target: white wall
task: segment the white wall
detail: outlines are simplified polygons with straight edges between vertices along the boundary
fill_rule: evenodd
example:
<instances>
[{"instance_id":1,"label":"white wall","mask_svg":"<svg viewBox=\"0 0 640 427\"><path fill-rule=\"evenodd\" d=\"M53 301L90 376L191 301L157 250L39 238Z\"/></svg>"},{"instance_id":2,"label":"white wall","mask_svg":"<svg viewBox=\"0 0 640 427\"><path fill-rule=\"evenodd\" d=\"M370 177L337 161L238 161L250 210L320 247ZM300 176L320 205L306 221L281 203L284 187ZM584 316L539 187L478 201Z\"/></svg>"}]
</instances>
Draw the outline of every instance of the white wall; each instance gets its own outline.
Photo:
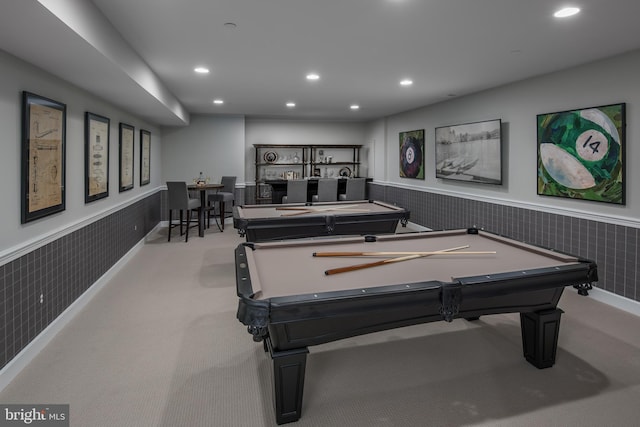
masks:
<instances>
[{"instance_id":1,"label":"white wall","mask_svg":"<svg viewBox=\"0 0 640 427\"><path fill-rule=\"evenodd\" d=\"M3 179L0 191L0 261L30 245L37 245L49 236L66 231L80 223L92 220L106 212L156 190L161 183L161 136L159 128L128 114L74 86L20 60L0 50L0 139L0 175ZM66 135L66 210L61 212L21 225L21 168L22 108L21 99L23 90L66 104L67 110ZM110 118L109 165L109 197L88 204L84 203L84 116L87 111ZM134 189L122 193L118 192L118 126L122 121L135 127ZM151 184L139 187L139 133L140 127L151 132Z\"/></svg>"},{"instance_id":2,"label":"white wall","mask_svg":"<svg viewBox=\"0 0 640 427\"><path fill-rule=\"evenodd\" d=\"M369 134L376 138L376 179L408 187L453 194L470 198L482 197L489 200L505 201L564 211L584 216L597 215L635 226L640 226L640 147L637 142L640 135L640 121L638 115L640 100L640 50L621 56L524 81L382 119L369 125ZM537 196L537 166L536 115L546 113L618 103L626 102L626 206L553 197ZM435 179L435 148L434 137L435 127L481 121L501 118L503 125L503 185L496 186ZM425 129L425 150L426 180L399 178L398 132ZM381 175L378 150L381 145L377 139L381 128L385 128L386 173Z\"/></svg>"},{"instance_id":3,"label":"white wall","mask_svg":"<svg viewBox=\"0 0 640 427\"><path fill-rule=\"evenodd\" d=\"M246 118L246 138L244 155L246 160L246 182L255 181L255 174L254 163L255 159L254 144L300 144L311 145L334 144L360 144L364 146L360 153L362 163L366 162L369 155L367 134L368 130L368 124L360 122L336 122L254 119ZM360 170L360 176L367 176L367 165L363 164Z\"/></svg>"},{"instance_id":4,"label":"white wall","mask_svg":"<svg viewBox=\"0 0 640 427\"><path fill-rule=\"evenodd\" d=\"M221 176L237 176L238 185L242 183L245 173L244 143L245 139L245 121L244 116L226 116L192 115L190 125L186 127L163 129L163 182L171 180L180 180L190 182L202 172L205 176L209 176L212 182L220 182Z\"/></svg>"}]
</instances>

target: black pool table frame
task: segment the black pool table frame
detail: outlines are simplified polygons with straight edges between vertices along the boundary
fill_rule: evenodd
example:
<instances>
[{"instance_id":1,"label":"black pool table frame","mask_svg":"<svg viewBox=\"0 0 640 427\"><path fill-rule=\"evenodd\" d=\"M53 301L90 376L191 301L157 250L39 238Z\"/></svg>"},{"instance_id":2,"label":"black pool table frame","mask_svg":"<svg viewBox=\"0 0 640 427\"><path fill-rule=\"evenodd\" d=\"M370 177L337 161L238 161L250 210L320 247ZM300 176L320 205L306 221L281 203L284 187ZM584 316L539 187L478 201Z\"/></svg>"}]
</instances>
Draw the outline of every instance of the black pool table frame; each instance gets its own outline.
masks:
<instances>
[{"instance_id":1,"label":"black pool table frame","mask_svg":"<svg viewBox=\"0 0 640 427\"><path fill-rule=\"evenodd\" d=\"M593 261L577 258L577 263L567 265L483 276L454 278L451 282L431 281L373 288L330 291L317 294L283 296L256 300L247 262L247 253L259 244L243 243L235 249L237 291L239 302L237 317L247 328L255 341L263 341L264 350L269 352L273 363L274 401L277 424L297 421L301 415L306 359L308 347L349 337L411 325L444 320L450 322L457 317L475 321L482 315L520 312L523 352L526 360L540 369L551 367L555 362L561 310L556 307L565 287L587 284L597 281L597 266ZM472 228L467 233L477 234L479 230Z\"/></svg>"},{"instance_id":2,"label":"black pool table frame","mask_svg":"<svg viewBox=\"0 0 640 427\"><path fill-rule=\"evenodd\" d=\"M376 234L394 233L399 222L406 227L411 213L404 208L372 200L365 201L347 201L265 205L247 205L234 207L233 216L233 223L239 234L249 242L258 242L298 238L326 236ZM378 206L369 212L341 212L339 209L318 213L290 216L256 218L247 218L242 215L242 209L276 209L284 206L293 207L297 206L302 207L306 206L320 208L331 206L350 206L354 204L361 205L365 203Z\"/></svg>"}]
</instances>

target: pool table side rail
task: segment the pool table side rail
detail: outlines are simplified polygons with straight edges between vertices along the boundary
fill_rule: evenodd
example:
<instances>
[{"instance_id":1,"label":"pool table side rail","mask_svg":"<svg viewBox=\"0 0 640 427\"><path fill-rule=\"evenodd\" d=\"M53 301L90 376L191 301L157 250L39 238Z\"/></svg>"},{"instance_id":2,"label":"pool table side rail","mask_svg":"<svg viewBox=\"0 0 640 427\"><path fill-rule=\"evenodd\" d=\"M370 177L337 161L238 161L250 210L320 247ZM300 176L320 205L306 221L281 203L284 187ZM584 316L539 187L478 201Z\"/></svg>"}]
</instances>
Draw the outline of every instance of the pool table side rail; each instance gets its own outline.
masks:
<instances>
[{"instance_id":1,"label":"pool table side rail","mask_svg":"<svg viewBox=\"0 0 640 427\"><path fill-rule=\"evenodd\" d=\"M275 348L288 349L330 342L335 340L409 325L443 320L450 321L456 318L473 318L482 315L517 312L532 312L555 308L565 287L597 279L597 271L594 263L587 261L543 269L496 274L489 278L482 276L457 278L451 282L429 281L415 283L276 297L263 300L256 299L260 291L259 278L252 278L249 273L252 256L247 256L247 250L252 251L253 244L240 244L236 250L236 271L239 297L238 320L246 326L257 342L269 335Z\"/></svg>"},{"instance_id":2,"label":"pool table side rail","mask_svg":"<svg viewBox=\"0 0 640 427\"><path fill-rule=\"evenodd\" d=\"M410 211L401 207L377 201L370 200L368 201L302 203L285 205L293 207L337 205L361 205L366 204L384 208L383 210L374 210L370 212L341 212L329 211L325 213L319 213L290 216L285 217L287 222L283 227L282 216L265 215L261 217L257 216L245 216L245 212L250 212L254 209L259 210L280 208L284 205L257 205L235 206L233 212L233 223L235 228L241 236L246 236L247 241L267 241L322 236L354 235L371 234L394 233L399 221L404 225L410 220Z\"/></svg>"}]
</instances>

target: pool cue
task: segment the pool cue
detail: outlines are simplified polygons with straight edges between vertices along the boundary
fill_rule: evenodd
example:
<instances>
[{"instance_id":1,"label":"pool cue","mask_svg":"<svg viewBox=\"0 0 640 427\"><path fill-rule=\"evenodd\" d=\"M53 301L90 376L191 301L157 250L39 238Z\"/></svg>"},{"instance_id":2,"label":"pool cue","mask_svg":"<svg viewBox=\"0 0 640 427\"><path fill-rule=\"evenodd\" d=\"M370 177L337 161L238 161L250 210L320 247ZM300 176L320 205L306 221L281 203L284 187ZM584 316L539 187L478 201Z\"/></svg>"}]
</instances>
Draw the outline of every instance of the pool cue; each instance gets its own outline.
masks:
<instances>
[{"instance_id":1,"label":"pool cue","mask_svg":"<svg viewBox=\"0 0 640 427\"><path fill-rule=\"evenodd\" d=\"M410 251L406 252L319 252L313 253L313 256L318 257L362 257L393 256L397 256L418 255L422 256L437 255L468 255L491 254L495 254L497 251L475 251L453 252L434 251L430 252L413 252Z\"/></svg>"},{"instance_id":2,"label":"pool cue","mask_svg":"<svg viewBox=\"0 0 640 427\"><path fill-rule=\"evenodd\" d=\"M367 209L361 209L333 208L326 208L324 209L281 209L284 210L292 210L295 212L289 213L283 213L279 216L292 216L313 213L322 213L326 212L337 211L340 213L346 212L349 213L367 213L371 211Z\"/></svg>"},{"instance_id":3,"label":"pool cue","mask_svg":"<svg viewBox=\"0 0 640 427\"><path fill-rule=\"evenodd\" d=\"M419 255L415 254L406 256L387 259L374 262L336 268L325 271L325 275L330 275L364 269L383 265L393 263L400 262L423 257L430 256L428 255ZM467 245L464 246L456 247L442 250L437 252L439 253L450 252L470 247Z\"/></svg>"},{"instance_id":4,"label":"pool cue","mask_svg":"<svg viewBox=\"0 0 640 427\"><path fill-rule=\"evenodd\" d=\"M351 205L337 206L333 206L329 207L325 206L315 206L311 205L307 206L284 206L274 208L277 210L316 210L320 211L325 210L340 209L351 208L357 206L357 204L349 204Z\"/></svg>"}]
</instances>

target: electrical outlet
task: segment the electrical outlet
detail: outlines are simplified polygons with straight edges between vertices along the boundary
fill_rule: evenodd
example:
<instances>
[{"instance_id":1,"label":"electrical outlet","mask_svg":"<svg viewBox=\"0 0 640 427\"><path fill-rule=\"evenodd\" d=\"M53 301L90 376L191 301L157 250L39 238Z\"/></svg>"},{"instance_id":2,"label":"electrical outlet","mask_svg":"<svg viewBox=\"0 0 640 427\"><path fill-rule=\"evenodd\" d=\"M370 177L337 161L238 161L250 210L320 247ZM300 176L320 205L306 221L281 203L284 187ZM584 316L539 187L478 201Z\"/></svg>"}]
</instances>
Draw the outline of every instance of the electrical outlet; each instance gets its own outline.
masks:
<instances>
[{"instance_id":1,"label":"electrical outlet","mask_svg":"<svg viewBox=\"0 0 640 427\"><path fill-rule=\"evenodd\" d=\"M40 295L40 303L41 305L44 301L44 296L42 292Z\"/></svg>"},{"instance_id":2,"label":"electrical outlet","mask_svg":"<svg viewBox=\"0 0 640 427\"><path fill-rule=\"evenodd\" d=\"M134 225L134 231L138 230L137 229L137 225Z\"/></svg>"}]
</instances>

